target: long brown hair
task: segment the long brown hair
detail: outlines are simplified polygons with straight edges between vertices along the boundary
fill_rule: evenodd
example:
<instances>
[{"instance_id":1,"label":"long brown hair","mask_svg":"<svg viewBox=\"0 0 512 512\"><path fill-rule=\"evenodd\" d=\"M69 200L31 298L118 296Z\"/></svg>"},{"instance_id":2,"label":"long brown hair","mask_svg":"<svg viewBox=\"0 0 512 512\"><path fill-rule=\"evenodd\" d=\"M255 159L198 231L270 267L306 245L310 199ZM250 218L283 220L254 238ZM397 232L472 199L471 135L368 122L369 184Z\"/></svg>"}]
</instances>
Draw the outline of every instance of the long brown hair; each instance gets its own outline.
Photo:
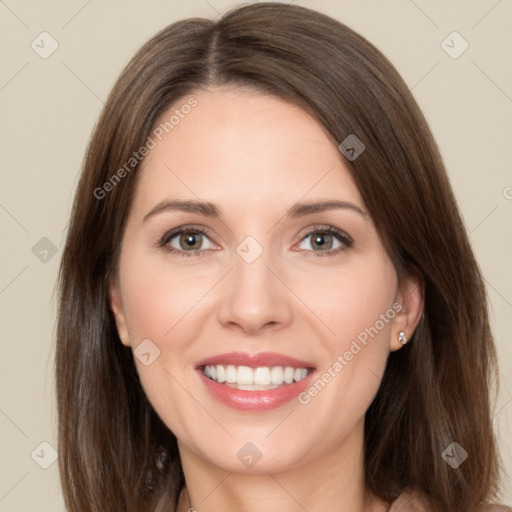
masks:
<instances>
[{"instance_id":1,"label":"long brown hair","mask_svg":"<svg viewBox=\"0 0 512 512\"><path fill-rule=\"evenodd\" d=\"M365 475L367 490L391 502L407 487L417 489L429 496L435 511L447 512L475 510L497 492L498 464L490 410L490 394L496 375L496 356L488 322L486 293L439 152L420 109L394 67L372 44L346 26L325 15L303 7L274 3L258 3L233 9L216 21L196 18L177 22L163 29L138 51L114 86L89 143L74 202L69 230L60 270L56 358L59 465L65 502L69 511L118 511L173 510L184 481L176 440L151 407L139 381L131 351L120 342L108 301L108 281L115 276L125 223L136 186L139 164L128 170L125 164L146 142L160 116L172 106L209 86L247 87L291 101L307 110L324 126L336 145L354 133L367 147L357 159L345 161L399 274L407 270L418 273L424 283L425 305L423 317L409 344L390 355L380 390L365 416ZM442 451L455 441L469 453L469 459L455 470L443 460ZM113 175L125 165L121 180L112 181Z\"/></svg>"}]
</instances>

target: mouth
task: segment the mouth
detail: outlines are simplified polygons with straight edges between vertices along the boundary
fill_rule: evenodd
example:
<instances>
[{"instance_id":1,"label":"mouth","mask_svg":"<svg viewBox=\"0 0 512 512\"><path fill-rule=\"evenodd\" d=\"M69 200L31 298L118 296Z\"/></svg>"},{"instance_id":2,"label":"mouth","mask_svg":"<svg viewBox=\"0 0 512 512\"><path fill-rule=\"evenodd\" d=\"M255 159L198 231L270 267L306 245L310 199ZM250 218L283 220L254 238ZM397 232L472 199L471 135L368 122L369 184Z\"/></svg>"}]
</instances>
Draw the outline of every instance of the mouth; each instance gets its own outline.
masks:
<instances>
[{"instance_id":1,"label":"mouth","mask_svg":"<svg viewBox=\"0 0 512 512\"><path fill-rule=\"evenodd\" d=\"M212 396L225 405L238 410L249 411L262 411L279 407L294 398L310 384L315 368L311 363L275 353L267 353L251 354L238 352L220 355L201 361L196 367L201 379Z\"/></svg>"},{"instance_id":2,"label":"mouth","mask_svg":"<svg viewBox=\"0 0 512 512\"><path fill-rule=\"evenodd\" d=\"M276 388L282 385L287 385L302 381L312 370L312 368L285 366L274 366L272 367L264 366L253 368L241 365L240 366L230 365L218 364L216 365L206 365L201 369L206 377L216 382L238 390L267 390Z\"/></svg>"}]
</instances>

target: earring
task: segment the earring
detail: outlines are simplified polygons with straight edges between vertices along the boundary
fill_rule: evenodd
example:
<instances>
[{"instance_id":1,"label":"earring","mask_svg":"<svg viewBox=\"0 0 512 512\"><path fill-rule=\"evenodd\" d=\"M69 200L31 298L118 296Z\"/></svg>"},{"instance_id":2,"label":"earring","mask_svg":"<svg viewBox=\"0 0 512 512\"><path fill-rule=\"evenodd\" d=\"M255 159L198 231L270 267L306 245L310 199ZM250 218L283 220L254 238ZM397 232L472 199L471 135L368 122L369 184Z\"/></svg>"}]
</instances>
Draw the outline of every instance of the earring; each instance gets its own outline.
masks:
<instances>
[{"instance_id":1,"label":"earring","mask_svg":"<svg viewBox=\"0 0 512 512\"><path fill-rule=\"evenodd\" d=\"M399 334L399 342L403 345L405 345L407 342L408 341L406 337L404 332L402 330Z\"/></svg>"}]
</instances>

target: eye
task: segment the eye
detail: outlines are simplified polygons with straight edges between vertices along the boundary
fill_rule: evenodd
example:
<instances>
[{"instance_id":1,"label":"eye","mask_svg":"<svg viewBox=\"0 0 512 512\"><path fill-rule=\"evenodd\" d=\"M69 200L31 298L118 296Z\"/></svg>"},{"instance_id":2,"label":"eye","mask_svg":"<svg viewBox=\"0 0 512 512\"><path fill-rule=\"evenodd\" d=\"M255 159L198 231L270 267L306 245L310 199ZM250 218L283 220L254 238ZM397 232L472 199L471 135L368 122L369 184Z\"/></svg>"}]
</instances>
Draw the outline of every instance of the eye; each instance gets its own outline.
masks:
<instances>
[{"instance_id":1,"label":"eye","mask_svg":"<svg viewBox=\"0 0 512 512\"><path fill-rule=\"evenodd\" d=\"M320 226L316 226L304 236L300 243L299 248L303 250L313 251L315 253L327 253L325 254L315 254L315 256L320 256L336 254L352 246L353 242L352 238L347 234L340 230L331 226L330 227Z\"/></svg>"},{"instance_id":2,"label":"eye","mask_svg":"<svg viewBox=\"0 0 512 512\"><path fill-rule=\"evenodd\" d=\"M181 256L201 256L206 254L210 250L215 250L219 249L212 241L208 232L205 228L193 226L183 226L166 233L157 244L158 247L163 249L168 252ZM353 242L352 238L346 233L338 229L331 226L314 226L309 232L304 235L299 245L299 249L309 251L316 256L327 256L336 254L347 249L352 246Z\"/></svg>"},{"instance_id":3,"label":"eye","mask_svg":"<svg viewBox=\"0 0 512 512\"><path fill-rule=\"evenodd\" d=\"M185 256L190 256L202 254L205 251L211 249L216 249L217 247L210 239L207 232L203 228L195 227L181 227L165 234L159 243L159 246L170 252Z\"/></svg>"}]
</instances>

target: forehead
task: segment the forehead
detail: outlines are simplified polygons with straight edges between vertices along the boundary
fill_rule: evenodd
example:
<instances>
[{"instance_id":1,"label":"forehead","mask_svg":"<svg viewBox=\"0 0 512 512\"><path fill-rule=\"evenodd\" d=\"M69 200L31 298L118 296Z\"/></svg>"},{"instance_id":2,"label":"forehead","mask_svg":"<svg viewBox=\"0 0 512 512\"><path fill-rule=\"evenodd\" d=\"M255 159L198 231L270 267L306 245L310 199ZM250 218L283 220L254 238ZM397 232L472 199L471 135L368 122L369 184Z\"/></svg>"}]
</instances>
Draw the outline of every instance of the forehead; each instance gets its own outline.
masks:
<instances>
[{"instance_id":1,"label":"forehead","mask_svg":"<svg viewBox=\"0 0 512 512\"><path fill-rule=\"evenodd\" d=\"M196 101L195 106L174 117L174 125L161 135L161 140L155 139L156 145L143 160L136 202L156 202L166 195L180 198L197 196L217 202L240 200L245 207L269 206L277 201L294 203L306 194L308 199L323 197L347 199L361 201L358 191L335 143L322 125L297 105L272 96L244 89L212 89L195 93L178 100L159 120L155 126L161 126L192 97Z\"/></svg>"}]
</instances>

